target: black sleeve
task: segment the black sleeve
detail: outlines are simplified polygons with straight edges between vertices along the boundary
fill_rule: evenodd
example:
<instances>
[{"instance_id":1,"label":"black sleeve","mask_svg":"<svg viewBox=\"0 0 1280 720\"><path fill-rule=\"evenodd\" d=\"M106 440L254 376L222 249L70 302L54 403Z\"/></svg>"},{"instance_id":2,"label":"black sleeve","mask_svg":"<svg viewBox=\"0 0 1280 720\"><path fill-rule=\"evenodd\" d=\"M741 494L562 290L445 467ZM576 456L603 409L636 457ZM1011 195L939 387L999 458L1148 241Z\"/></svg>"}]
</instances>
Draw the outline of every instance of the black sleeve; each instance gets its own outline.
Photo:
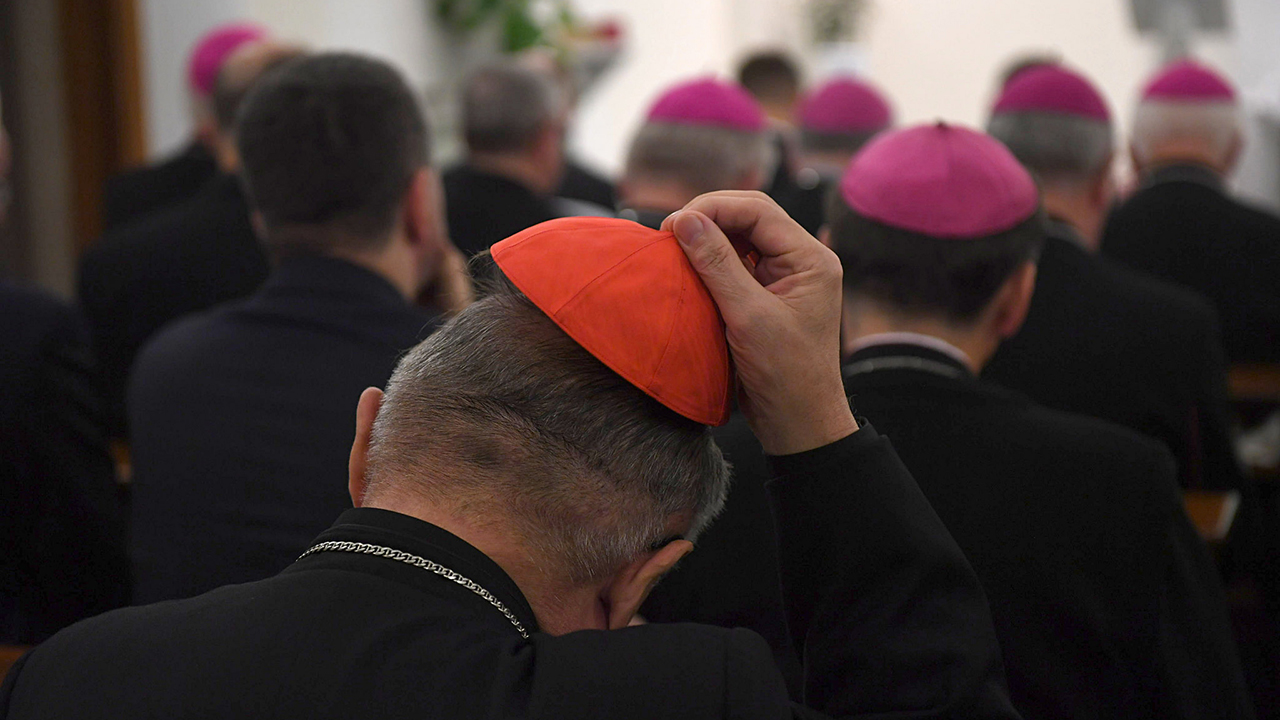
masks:
<instances>
[{"instance_id":1,"label":"black sleeve","mask_svg":"<svg viewBox=\"0 0 1280 720\"><path fill-rule=\"evenodd\" d=\"M789 624L805 664L805 706L831 716L869 718L1018 718L1009 700L999 650L985 595L969 564L886 439L868 426L840 441L813 451L771 459L777 477L770 485L779 538L783 587Z\"/></svg>"},{"instance_id":2,"label":"black sleeve","mask_svg":"<svg viewBox=\"0 0 1280 720\"><path fill-rule=\"evenodd\" d=\"M45 339L39 382L40 402L32 410L26 435L39 469L41 507L34 535L24 544L25 564L31 569L42 594L43 633L51 633L75 621L121 605L127 600L128 568L124 540L123 514L103 424L101 402L92 381L92 365L79 318L68 309Z\"/></svg>"}]
</instances>

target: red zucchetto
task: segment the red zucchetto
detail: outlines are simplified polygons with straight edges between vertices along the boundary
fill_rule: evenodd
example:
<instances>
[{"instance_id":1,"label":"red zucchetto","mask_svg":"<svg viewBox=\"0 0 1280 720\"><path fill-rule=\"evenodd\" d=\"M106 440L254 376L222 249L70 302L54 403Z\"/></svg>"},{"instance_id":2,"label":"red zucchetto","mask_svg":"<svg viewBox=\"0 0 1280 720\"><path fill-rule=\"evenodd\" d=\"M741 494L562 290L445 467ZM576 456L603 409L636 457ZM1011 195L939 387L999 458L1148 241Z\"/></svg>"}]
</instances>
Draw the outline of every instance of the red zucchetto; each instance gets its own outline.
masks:
<instances>
[{"instance_id":1,"label":"red zucchetto","mask_svg":"<svg viewBox=\"0 0 1280 720\"><path fill-rule=\"evenodd\" d=\"M870 84L852 77L841 77L829 81L805 97L800 106L798 113L799 124L802 129L815 132L833 134L847 134L875 132L886 128L892 124L892 110L883 95Z\"/></svg>"},{"instance_id":2,"label":"red zucchetto","mask_svg":"<svg viewBox=\"0 0 1280 720\"><path fill-rule=\"evenodd\" d=\"M1025 70L1013 78L1003 89L992 110L993 115L1023 112L1036 112L1074 116L1108 123L1111 118L1106 102L1096 88L1084 77L1060 66L1046 65Z\"/></svg>"},{"instance_id":3,"label":"red zucchetto","mask_svg":"<svg viewBox=\"0 0 1280 720\"><path fill-rule=\"evenodd\" d=\"M198 39L191 52L188 67L188 83L192 89L203 95L210 95L213 91L218 73L228 57L242 45L264 39L269 35L265 29L248 23L234 23L216 27Z\"/></svg>"},{"instance_id":4,"label":"red zucchetto","mask_svg":"<svg viewBox=\"0 0 1280 720\"><path fill-rule=\"evenodd\" d=\"M715 127L744 132L760 132L766 128L765 114L753 97L737 84L710 78L704 78L680 84L664 92L653 105L646 116L647 121Z\"/></svg>"},{"instance_id":5,"label":"red zucchetto","mask_svg":"<svg viewBox=\"0 0 1280 720\"><path fill-rule=\"evenodd\" d=\"M940 238L975 239L1008 231L1033 216L1039 208L1039 195L1034 180L1004 145L984 133L940 122L882 134L865 147L846 170L840 185L841 196L851 209L866 218L899 229Z\"/></svg>"},{"instance_id":6,"label":"red zucchetto","mask_svg":"<svg viewBox=\"0 0 1280 720\"><path fill-rule=\"evenodd\" d=\"M1159 71L1148 83L1142 93L1142 101L1182 103L1229 103L1235 101L1236 93L1230 82L1213 70L1191 59L1183 59L1169 64Z\"/></svg>"},{"instance_id":7,"label":"red zucchetto","mask_svg":"<svg viewBox=\"0 0 1280 720\"><path fill-rule=\"evenodd\" d=\"M678 414L705 425L723 425L729 418L733 381L723 322L713 300L672 233L653 230L633 222L614 218L583 217L558 219L538 224L491 247L493 260L511 282L578 344L623 378Z\"/></svg>"}]
</instances>

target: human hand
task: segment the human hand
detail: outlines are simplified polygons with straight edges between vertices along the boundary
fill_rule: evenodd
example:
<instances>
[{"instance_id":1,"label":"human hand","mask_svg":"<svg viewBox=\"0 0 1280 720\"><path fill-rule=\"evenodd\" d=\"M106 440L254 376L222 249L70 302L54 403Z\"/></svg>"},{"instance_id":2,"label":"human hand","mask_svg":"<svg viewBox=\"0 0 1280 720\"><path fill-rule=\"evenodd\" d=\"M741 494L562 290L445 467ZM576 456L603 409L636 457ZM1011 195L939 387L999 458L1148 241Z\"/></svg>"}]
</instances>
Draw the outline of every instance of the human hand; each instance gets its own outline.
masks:
<instances>
[{"instance_id":1,"label":"human hand","mask_svg":"<svg viewBox=\"0 0 1280 720\"><path fill-rule=\"evenodd\" d=\"M829 444L858 430L844 391L840 368L841 266L835 254L812 237L764 193L728 191L702 195L665 220L662 229L674 232L695 270L699 273L721 311L741 390L740 405L765 451L773 455L792 454Z\"/></svg>"}]
</instances>

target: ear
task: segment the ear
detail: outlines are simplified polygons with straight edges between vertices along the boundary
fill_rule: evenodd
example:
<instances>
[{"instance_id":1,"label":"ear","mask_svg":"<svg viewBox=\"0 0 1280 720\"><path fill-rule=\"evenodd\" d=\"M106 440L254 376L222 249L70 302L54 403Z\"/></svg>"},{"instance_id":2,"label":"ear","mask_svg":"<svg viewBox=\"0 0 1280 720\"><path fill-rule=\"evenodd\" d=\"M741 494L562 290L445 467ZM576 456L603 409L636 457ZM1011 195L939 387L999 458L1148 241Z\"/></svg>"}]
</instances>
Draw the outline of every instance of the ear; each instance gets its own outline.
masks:
<instances>
[{"instance_id":1,"label":"ear","mask_svg":"<svg viewBox=\"0 0 1280 720\"><path fill-rule=\"evenodd\" d=\"M748 191L759 191L764 189L766 178L763 169L759 167L754 167L741 177L737 187L732 189Z\"/></svg>"},{"instance_id":2,"label":"ear","mask_svg":"<svg viewBox=\"0 0 1280 720\"><path fill-rule=\"evenodd\" d=\"M831 226L825 224L820 227L817 237L821 244L830 249L834 250L830 227Z\"/></svg>"},{"instance_id":3,"label":"ear","mask_svg":"<svg viewBox=\"0 0 1280 720\"><path fill-rule=\"evenodd\" d=\"M1004 339L1014 336L1021 327L1026 318L1034 292L1037 268L1034 262L1027 261L1011 275L999 292L993 320L995 332L999 338Z\"/></svg>"},{"instance_id":4,"label":"ear","mask_svg":"<svg viewBox=\"0 0 1280 720\"><path fill-rule=\"evenodd\" d=\"M357 406L355 438L349 458L349 491L354 507L361 507L367 485L366 477L369 447L373 425L383 400L383 391L374 387L369 387L362 392Z\"/></svg>"},{"instance_id":5,"label":"ear","mask_svg":"<svg viewBox=\"0 0 1280 720\"><path fill-rule=\"evenodd\" d=\"M643 555L621 570L601 591L600 600L608 615L608 629L616 629L628 626L650 592L660 579L676 565L678 561L693 549L693 544L687 540L680 539L673 541L656 551Z\"/></svg>"},{"instance_id":6,"label":"ear","mask_svg":"<svg viewBox=\"0 0 1280 720\"><path fill-rule=\"evenodd\" d=\"M1145 168L1140 156L1135 147L1132 143L1129 146L1129 158L1135 174L1139 179L1143 175Z\"/></svg>"},{"instance_id":7,"label":"ear","mask_svg":"<svg viewBox=\"0 0 1280 720\"><path fill-rule=\"evenodd\" d=\"M1089 199L1094 207L1105 209L1109 207L1115 192L1115 186L1113 168L1115 157L1114 151L1109 156L1091 185Z\"/></svg>"},{"instance_id":8,"label":"ear","mask_svg":"<svg viewBox=\"0 0 1280 720\"><path fill-rule=\"evenodd\" d=\"M409 243L419 250L423 247L440 241L438 231L442 206L443 192L438 175L430 167L422 167L414 174L408 187L405 192L402 204L404 225Z\"/></svg>"},{"instance_id":9,"label":"ear","mask_svg":"<svg viewBox=\"0 0 1280 720\"><path fill-rule=\"evenodd\" d=\"M1233 174L1242 152L1244 144L1243 132L1237 131L1233 137L1231 145L1224 159L1224 166L1222 171L1224 176L1229 176Z\"/></svg>"}]
</instances>

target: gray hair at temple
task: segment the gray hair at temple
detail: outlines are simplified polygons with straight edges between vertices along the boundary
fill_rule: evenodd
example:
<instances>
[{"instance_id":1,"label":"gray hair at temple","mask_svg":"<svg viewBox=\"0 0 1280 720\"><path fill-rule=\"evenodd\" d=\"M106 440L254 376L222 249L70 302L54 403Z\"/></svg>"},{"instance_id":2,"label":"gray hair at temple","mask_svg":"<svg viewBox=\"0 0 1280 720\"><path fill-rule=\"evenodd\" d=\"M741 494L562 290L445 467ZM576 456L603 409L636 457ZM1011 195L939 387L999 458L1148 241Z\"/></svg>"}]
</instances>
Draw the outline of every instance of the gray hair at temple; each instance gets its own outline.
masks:
<instances>
[{"instance_id":1,"label":"gray hair at temple","mask_svg":"<svg viewBox=\"0 0 1280 720\"><path fill-rule=\"evenodd\" d=\"M987 132L1005 145L1043 186L1076 185L1090 182L1109 169L1114 150L1114 130L1109 122L1067 114L1030 111L995 114L988 122Z\"/></svg>"},{"instance_id":2,"label":"gray hair at temple","mask_svg":"<svg viewBox=\"0 0 1280 720\"><path fill-rule=\"evenodd\" d=\"M729 469L707 428L667 409L586 353L491 265L495 277L485 295L403 357L390 380L371 435L367 493L408 491L462 515L507 523L549 577L584 583L606 577L677 532L691 541L722 508L729 484Z\"/></svg>"},{"instance_id":3,"label":"gray hair at temple","mask_svg":"<svg viewBox=\"0 0 1280 720\"><path fill-rule=\"evenodd\" d=\"M1226 162L1238 142L1242 131L1239 107L1233 102L1193 103L1176 103L1148 100L1139 104L1135 116L1131 141L1134 153L1140 161L1148 161L1153 153L1164 144L1190 141L1207 148L1213 153L1217 162Z\"/></svg>"},{"instance_id":4,"label":"gray hair at temple","mask_svg":"<svg viewBox=\"0 0 1280 720\"><path fill-rule=\"evenodd\" d=\"M499 153L523 150L534 142L539 133L551 124L562 122L567 109L568 98L552 77L545 73L511 62L483 66L466 80L462 95L464 135L467 147L472 152Z\"/></svg>"},{"instance_id":5,"label":"gray hair at temple","mask_svg":"<svg viewBox=\"0 0 1280 720\"><path fill-rule=\"evenodd\" d=\"M624 174L628 178L668 183L676 183L695 194L732 189L758 189L742 187L753 177L762 182L767 169L771 163L771 147L767 134L690 124L662 122L647 122L638 131L629 148Z\"/></svg>"}]
</instances>

